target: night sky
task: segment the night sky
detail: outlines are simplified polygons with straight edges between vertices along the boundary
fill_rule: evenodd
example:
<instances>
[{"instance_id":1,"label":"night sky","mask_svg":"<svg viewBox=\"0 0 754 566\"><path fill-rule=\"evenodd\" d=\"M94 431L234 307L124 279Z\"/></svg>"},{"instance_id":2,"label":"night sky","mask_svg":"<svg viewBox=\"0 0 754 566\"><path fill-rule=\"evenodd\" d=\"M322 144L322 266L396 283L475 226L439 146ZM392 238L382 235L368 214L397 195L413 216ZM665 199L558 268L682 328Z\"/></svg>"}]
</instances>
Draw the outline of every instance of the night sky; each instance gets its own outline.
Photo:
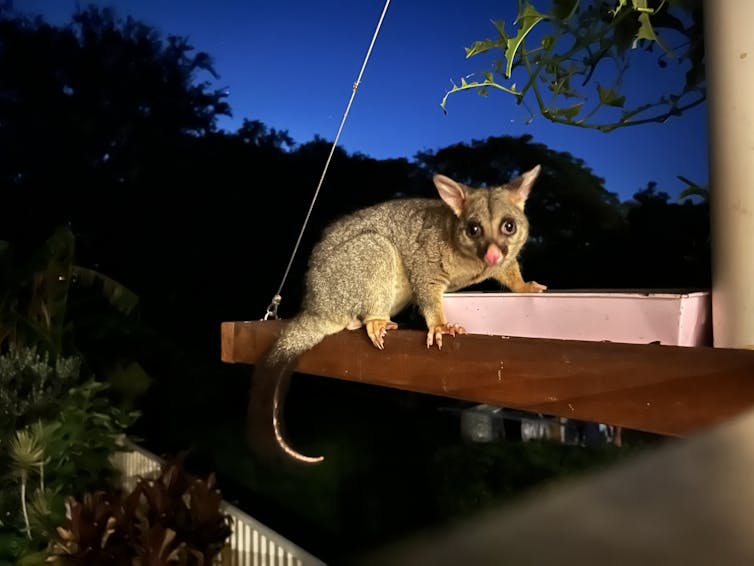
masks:
<instances>
[{"instance_id":1,"label":"night sky","mask_svg":"<svg viewBox=\"0 0 754 566\"><path fill-rule=\"evenodd\" d=\"M658 189L674 196L686 186L675 178L680 174L704 186L708 180L706 103L665 123L625 128L607 134L554 124L540 117L527 125L528 112L505 93L492 93L486 99L471 91L451 96L445 116L439 105L446 90L462 76L487 69L488 60L465 59L464 48L478 39L495 36L492 19L503 19L512 32L516 1L478 0L471 2L444 0L392 0L342 136L340 147L376 158L411 157L418 152L490 136L531 134L536 141L580 158L606 181L606 188L626 200L650 181L658 181ZM233 118L219 120L220 128L234 131L244 118L257 119L274 128L287 131L297 143L309 141L316 135L333 140L385 1L381 0L260 1L254 0L108 0L91 4L114 7L118 16L130 15L164 33L187 36L194 47L212 55L219 78L212 86L228 89ZM41 15L52 24L67 23L77 3L73 0L15 0L17 12ZM669 80L682 80L683 73L657 73L654 59L640 66L642 77L626 86L629 94L643 96L650 90L667 86Z\"/></svg>"}]
</instances>

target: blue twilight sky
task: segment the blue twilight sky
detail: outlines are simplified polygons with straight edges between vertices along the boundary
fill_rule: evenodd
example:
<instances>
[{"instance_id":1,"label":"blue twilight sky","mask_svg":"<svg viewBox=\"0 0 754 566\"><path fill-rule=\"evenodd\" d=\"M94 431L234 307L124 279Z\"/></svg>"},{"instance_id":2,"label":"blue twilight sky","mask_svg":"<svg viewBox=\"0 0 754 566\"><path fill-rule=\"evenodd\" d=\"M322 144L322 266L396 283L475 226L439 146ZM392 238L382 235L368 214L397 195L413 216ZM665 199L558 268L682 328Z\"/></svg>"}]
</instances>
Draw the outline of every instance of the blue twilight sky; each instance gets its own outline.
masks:
<instances>
[{"instance_id":1,"label":"blue twilight sky","mask_svg":"<svg viewBox=\"0 0 754 566\"><path fill-rule=\"evenodd\" d=\"M504 93L492 93L485 99L470 91L450 97L447 116L440 110L440 101L452 82L472 72L487 70L486 60L465 59L464 49L475 40L495 36L492 19L505 19L507 30L512 31L517 0L392 0L341 138L341 147L350 152L360 152L375 158L412 157L418 152L490 136L531 134L537 141L580 158L606 181L606 188L627 199L651 180L673 196L685 187L675 176L680 174L704 186L708 181L707 130L706 103L668 122L620 129L609 134L554 124L540 118L527 125L527 112ZM234 117L219 121L221 129L236 130L243 118L258 119L273 128L287 130L297 143L309 141L316 135L333 140L385 0L276 0L81 0L80 5L113 6L120 17L131 15L167 34L188 36L193 46L212 55L220 78L212 85L227 88ZM14 0L17 12L42 15L52 24L66 23L78 2L73 0ZM639 67L644 74L628 86L631 94L665 86L668 73L656 75L654 59Z\"/></svg>"}]
</instances>

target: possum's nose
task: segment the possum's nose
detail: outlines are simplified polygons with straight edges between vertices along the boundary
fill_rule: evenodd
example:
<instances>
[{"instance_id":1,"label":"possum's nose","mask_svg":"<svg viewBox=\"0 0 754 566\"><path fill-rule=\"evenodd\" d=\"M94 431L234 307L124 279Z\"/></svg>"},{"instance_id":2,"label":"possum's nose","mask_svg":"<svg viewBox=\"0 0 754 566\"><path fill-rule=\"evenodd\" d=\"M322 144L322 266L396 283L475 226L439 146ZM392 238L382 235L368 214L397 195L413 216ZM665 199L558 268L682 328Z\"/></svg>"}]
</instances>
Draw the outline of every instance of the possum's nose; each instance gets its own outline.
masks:
<instances>
[{"instance_id":1,"label":"possum's nose","mask_svg":"<svg viewBox=\"0 0 754 566\"><path fill-rule=\"evenodd\" d=\"M504 253L496 244L492 243L488 247L485 254L484 259L487 264L491 266L499 265L503 261L504 257Z\"/></svg>"}]
</instances>

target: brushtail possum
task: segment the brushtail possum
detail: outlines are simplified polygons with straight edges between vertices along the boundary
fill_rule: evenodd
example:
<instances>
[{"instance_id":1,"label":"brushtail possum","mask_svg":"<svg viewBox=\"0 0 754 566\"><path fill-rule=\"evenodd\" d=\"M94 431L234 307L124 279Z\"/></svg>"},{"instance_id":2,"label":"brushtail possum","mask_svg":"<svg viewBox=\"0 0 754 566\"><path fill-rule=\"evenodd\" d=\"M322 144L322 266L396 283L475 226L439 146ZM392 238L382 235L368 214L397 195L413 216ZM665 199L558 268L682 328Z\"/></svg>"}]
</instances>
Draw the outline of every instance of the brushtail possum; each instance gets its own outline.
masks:
<instances>
[{"instance_id":1,"label":"brushtail possum","mask_svg":"<svg viewBox=\"0 0 754 566\"><path fill-rule=\"evenodd\" d=\"M466 330L445 318L442 303L443 294L492 278L515 292L542 292L546 286L522 278L517 257L528 236L528 225L523 206L540 171L539 165L504 185L492 188L472 188L443 175L434 175L434 184L441 199L409 198L392 200L354 212L329 226L310 256L302 307L255 369L250 394L248 436L251 448L264 457L282 457L310 463L321 461L322 457L310 457L299 453L286 442L281 421L283 400L298 357L329 335L345 329L354 330L363 327L374 346L383 350L387 332L398 327L390 319L411 302L417 305L427 324L426 346L442 348L444 335L462 334Z\"/></svg>"}]
</instances>

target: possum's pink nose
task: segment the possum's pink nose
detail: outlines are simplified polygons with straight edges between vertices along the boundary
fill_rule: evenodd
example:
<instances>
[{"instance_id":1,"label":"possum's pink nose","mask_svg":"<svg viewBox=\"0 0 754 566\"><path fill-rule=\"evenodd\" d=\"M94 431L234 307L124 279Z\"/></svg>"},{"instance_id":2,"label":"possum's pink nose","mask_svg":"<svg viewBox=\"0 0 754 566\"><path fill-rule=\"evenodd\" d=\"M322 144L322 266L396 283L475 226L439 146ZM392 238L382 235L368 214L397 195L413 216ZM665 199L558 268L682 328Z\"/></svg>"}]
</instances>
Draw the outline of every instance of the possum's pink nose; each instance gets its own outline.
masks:
<instances>
[{"instance_id":1,"label":"possum's pink nose","mask_svg":"<svg viewBox=\"0 0 754 566\"><path fill-rule=\"evenodd\" d=\"M494 244L490 244L487 249L486 253L484 257L486 263L491 266L497 265L501 263L504 257L503 253L498 246Z\"/></svg>"}]
</instances>

